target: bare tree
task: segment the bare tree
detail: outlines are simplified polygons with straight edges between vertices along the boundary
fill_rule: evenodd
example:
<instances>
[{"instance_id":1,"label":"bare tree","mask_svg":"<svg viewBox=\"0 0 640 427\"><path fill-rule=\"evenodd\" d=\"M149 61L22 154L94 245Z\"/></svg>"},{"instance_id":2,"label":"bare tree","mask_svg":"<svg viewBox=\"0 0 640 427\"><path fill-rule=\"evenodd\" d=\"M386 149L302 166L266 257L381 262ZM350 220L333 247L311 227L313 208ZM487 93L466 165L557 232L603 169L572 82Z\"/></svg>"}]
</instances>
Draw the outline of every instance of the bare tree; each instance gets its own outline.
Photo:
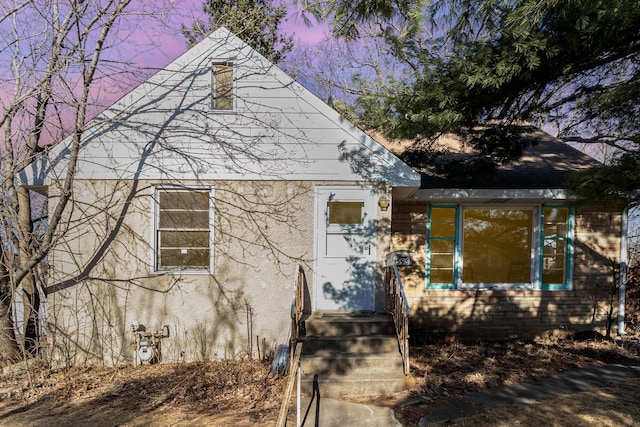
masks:
<instances>
[{"instance_id":1,"label":"bare tree","mask_svg":"<svg viewBox=\"0 0 640 427\"><path fill-rule=\"evenodd\" d=\"M1 3L2 15L0 19L0 52L5 63L0 78L2 109L0 117L2 191L0 195L1 246L0 279L0 366L36 350L25 339L26 327L37 315L42 287L38 277L41 273L41 266L55 242L55 237L62 226L63 213L71 197L81 139L86 127L93 88L103 61L103 54L120 18L131 1L124 0L85 1L81 0L15 0ZM71 142L66 175L60 179L60 196L49 210L50 214L45 218L31 209L35 193L21 184L20 177L46 148L50 143L59 139L62 135L69 135ZM23 299L24 316L27 320L21 329L12 323L11 310L18 298Z\"/></svg>"},{"instance_id":2,"label":"bare tree","mask_svg":"<svg viewBox=\"0 0 640 427\"><path fill-rule=\"evenodd\" d=\"M178 108L167 111L153 103L131 106L123 102L91 118L100 108L94 97L108 75L139 71L134 67L110 60L103 49L119 45L118 23L130 15L125 11L131 0L105 0L100 2L28 0L4 9L0 49L11 64L1 76L3 110L1 119L3 192L0 197L2 309L0 363L6 364L39 351L37 339L40 300L52 299L54 290L76 289L88 295L82 308L73 294L57 297L87 323L87 357L123 362L129 353L126 320L140 314L121 311L114 315L115 305L109 306L120 295L142 290L165 295L180 289L181 281L170 274L149 276L149 269L139 268L123 273L119 265L132 265L134 257L141 266L148 266L148 247L147 236L126 219L148 205L154 194L150 183L127 175L108 188L78 178L83 162L95 154L86 146L101 130L118 128L110 136L138 149L128 130L145 140L143 150L130 155L132 164L158 169L168 182L175 182L185 167L197 177L211 166L197 154L180 148L175 141L187 136L203 150L213 150L230 158L230 168L246 170L269 159L271 165L289 161L283 154L263 150L258 143L262 137L280 138L279 124L266 117L245 117L265 128L265 135L230 135L222 122L200 129L192 124L212 120L208 112L194 112L189 121L177 117L175 110L189 110L192 100L183 95ZM280 235L274 224L298 233L300 208L288 202L303 195L307 201L311 191L307 185L292 183L275 192L263 185L229 186L216 184L216 253L235 258L236 264L246 263L247 256L265 256L277 268L284 264L277 261L299 259L309 254L274 243ZM218 315L215 324L217 329L234 329L240 342L240 291L228 290L212 276L210 287L221 291L210 299ZM49 348L60 350L71 364L83 361L70 350L83 332L50 334ZM163 69L155 76L171 74L177 81L154 80L142 88L170 93L190 78L190 73L181 69ZM48 187L25 186L22 177L43 166L46 170ZM49 284L42 277L49 260L55 267L68 262L64 278L49 276ZM65 329L61 324L49 313L49 325L54 331ZM167 113L169 121L160 123L146 119ZM83 234L90 235L91 245L77 246ZM217 330L212 330L206 345L212 350ZM282 169L260 171L276 177ZM81 193L93 191L94 199L81 197ZM238 249L230 249L229 241L235 241ZM237 354L237 349L229 347L229 354Z\"/></svg>"}]
</instances>

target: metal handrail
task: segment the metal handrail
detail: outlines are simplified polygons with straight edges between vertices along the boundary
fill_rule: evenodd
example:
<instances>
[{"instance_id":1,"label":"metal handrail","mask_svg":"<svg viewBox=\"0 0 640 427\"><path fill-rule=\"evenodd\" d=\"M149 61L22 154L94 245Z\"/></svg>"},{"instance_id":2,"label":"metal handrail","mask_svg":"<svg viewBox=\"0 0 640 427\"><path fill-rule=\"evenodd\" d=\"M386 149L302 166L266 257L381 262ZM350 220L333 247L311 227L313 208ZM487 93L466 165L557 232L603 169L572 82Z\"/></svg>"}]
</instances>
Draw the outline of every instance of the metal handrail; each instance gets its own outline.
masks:
<instances>
[{"instance_id":1,"label":"metal handrail","mask_svg":"<svg viewBox=\"0 0 640 427\"><path fill-rule=\"evenodd\" d=\"M402 358L404 375L406 376L410 375L409 357L409 342L408 321L410 313L410 309L397 266L395 263L386 267L385 272L385 290L386 292L385 305L387 312L391 313L393 318Z\"/></svg>"}]
</instances>

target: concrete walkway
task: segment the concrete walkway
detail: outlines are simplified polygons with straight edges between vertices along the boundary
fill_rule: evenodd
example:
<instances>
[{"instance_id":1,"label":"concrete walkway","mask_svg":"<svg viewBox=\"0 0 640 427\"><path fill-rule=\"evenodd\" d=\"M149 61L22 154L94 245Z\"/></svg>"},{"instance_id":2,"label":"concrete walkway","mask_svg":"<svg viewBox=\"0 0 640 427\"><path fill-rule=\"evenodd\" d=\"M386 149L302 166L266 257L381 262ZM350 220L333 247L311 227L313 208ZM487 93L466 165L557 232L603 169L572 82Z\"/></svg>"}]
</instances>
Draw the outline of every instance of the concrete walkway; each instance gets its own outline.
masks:
<instances>
[{"instance_id":1,"label":"concrete walkway","mask_svg":"<svg viewBox=\"0 0 640 427\"><path fill-rule=\"evenodd\" d=\"M447 405L435 409L421 420L419 426L424 427L431 423L462 418L484 412L484 407L500 407L521 406L552 398L556 396L581 392L591 390L597 387L616 383L634 378L640 378L640 360L636 359L622 364L612 364L573 369L558 375L529 383L524 383L513 386L470 393L465 396L466 400L454 401Z\"/></svg>"},{"instance_id":2,"label":"concrete walkway","mask_svg":"<svg viewBox=\"0 0 640 427\"><path fill-rule=\"evenodd\" d=\"M311 406L305 422L305 414L309 405L309 398L302 399L301 409L301 421L304 421L304 427L315 427L317 414L319 427L403 427L401 423L395 418L393 410L390 408L367 404L354 403L336 399L321 397L318 409L317 408L315 399ZM295 426L295 422L287 425Z\"/></svg>"},{"instance_id":3,"label":"concrete walkway","mask_svg":"<svg viewBox=\"0 0 640 427\"><path fill-rule=\"evenodd\" d=\"M513 386L475 392L467 394L464 400L451 401L447 406L438 407L421 419L419 427L425 427L432 423L463 418L484 412L486 407L498 407L521 406L552 398L559 395L581 392L635 378L640 378L640 360L634 360L621 364L611 364L570 370L553 377L546 378L530 383L524 383ZM392 409L369 404L361 404L321 397L319 409L314 402L310 409L304 426L315 426L316 410L318 417L318 427L403 427L395 417ZM301 419L303 419L310 401L302 398ZM295 425L295 421L288 424Z\"/></svg>"}]
</instances>

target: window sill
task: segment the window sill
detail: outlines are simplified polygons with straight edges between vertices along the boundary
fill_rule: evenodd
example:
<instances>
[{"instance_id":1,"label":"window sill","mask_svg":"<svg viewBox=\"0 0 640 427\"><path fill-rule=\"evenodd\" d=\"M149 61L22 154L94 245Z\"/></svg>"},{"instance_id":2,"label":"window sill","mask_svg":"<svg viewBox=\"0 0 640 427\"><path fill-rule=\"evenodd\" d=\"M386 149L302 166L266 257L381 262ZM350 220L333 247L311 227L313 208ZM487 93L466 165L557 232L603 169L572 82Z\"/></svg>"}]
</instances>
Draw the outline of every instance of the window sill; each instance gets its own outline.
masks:
<instances>
[{"instance_id":1,"label":"window sill","mask_svg":"<svg viewBox=\"0 0 640 427\"><path fill-rule=\"evenodd\" d=\"M450 290L469 291L572 291L571 286L561 285L545 285L538 287L533 284L527 283L520 284L463 284L459 286L449 285L427 285L426 291L446 291Z\"/></svg>"},{"instance_id":2,"label":"window sill","mask_svg":"<svg viewBox=\"0 0 640 427\"><path fill-rule=\"evenodd\" d=\"M237 110L235 109L230 110L222 109L210 109L210 113L219 114L231 115L237 113Z\"/></svg>"},{"instance_id":3,"label":"window sill","mask_svg":"<svg viewBox=\"0 0 640 427\"><path fill-rule=\"evenodd\" d=\"M458 289L465 290L525 290L537 290L536 286L530 283L507 283L485 284L471 284L468 283L460 285Z\"/></svg>"},{"instance_id":4,"label":"window sill","mask_svg":"<svg viewBox=\"0 0 640 427\"><path fill-rule=\"evenodd\" d=\"M185 275L211 275L212 271L209 269L182 269L177 268L173 269L154 270L151 275L161 276L159 275L180 275L178 274Z\"/></svg>"}]
</instances>

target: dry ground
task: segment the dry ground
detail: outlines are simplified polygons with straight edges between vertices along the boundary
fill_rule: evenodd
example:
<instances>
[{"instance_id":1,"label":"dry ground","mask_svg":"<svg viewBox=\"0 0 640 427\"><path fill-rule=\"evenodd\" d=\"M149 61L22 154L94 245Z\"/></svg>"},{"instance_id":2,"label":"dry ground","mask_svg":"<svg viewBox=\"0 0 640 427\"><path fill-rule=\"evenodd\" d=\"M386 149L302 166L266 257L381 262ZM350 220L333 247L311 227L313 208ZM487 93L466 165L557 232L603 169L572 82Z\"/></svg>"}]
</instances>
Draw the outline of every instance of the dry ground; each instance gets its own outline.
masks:
<instances>
[{"instance_id":1,"label":"dry ground","mask_svg":"<svg viewBox=\"0 0 640 427\"><path fill-rule=\"evenodd\" d=\"M263 425L263 420L276 420L283 380L270 374L266 364L255 361L221 362L149 365L137 367L80 367L48 373L44 370L37 373L32 380L32 387L23 373L5 375L0 381L0 426L52 426L61 427L82 425L99 426L246 426Z\"/></svg>"},{"instance_id":2,"label":"dry ground","mask_svg":"<svg viewBox=\"0 0 640 427\"><path fill-rule=\"evenodd\" d=\"M0 379L0 426L74 426L78 425L105 426L240 426L273 425L276 421L285 380L270 374L268 364L257 361L228 361L131 367L79 367L53 372L37 368L30 382L21 369L10 369ZM407 426L416 426L420 418L450 399L463 397L466 392L510 385L556 374L567 369L607 363L616 363L638 355L613 342L554 339L541 342L516 342L468 346L457 344L412 347L412 368L414 387L400 397L419 397L414 404L396 408L396 417ZM625 426L640 425L640 383L636 380L630 382L535 404L525 408L490 410L486 413L451 423L455 425L535 426L544 425ZM382 405L395 405L400 400L398 395L377 401Z\"/></svg>"},{"instance_id":3,"label":"dry ground","mask_svg":"<svg viewBox=\"0 0 640 427\"><path fill-rule=\"evenodd\" d=\"M449 400L463 398L467 392L513 385L555 375L570 369L610 363L618 363L638 357L637 346L632 350L620 343L598 340L579 341L566 338L540 340L529 342L516 341L505 343L467 346L456 343L443 346L425 346L413 348L412 371L416 384L408 395L420 397L423 402L396 410L396 417L407 426L416 426L422 417L438 406L446 404ZM567 426L608 426L640 425L640 405L634 402L640 402L640 384L638 380L610 387L599 388L591 392L580 393L531 405L525 408L488 409L486 414L447 423L446 425L528 426L537 427L544 425Z\"/></svg>"}]
</instances>

